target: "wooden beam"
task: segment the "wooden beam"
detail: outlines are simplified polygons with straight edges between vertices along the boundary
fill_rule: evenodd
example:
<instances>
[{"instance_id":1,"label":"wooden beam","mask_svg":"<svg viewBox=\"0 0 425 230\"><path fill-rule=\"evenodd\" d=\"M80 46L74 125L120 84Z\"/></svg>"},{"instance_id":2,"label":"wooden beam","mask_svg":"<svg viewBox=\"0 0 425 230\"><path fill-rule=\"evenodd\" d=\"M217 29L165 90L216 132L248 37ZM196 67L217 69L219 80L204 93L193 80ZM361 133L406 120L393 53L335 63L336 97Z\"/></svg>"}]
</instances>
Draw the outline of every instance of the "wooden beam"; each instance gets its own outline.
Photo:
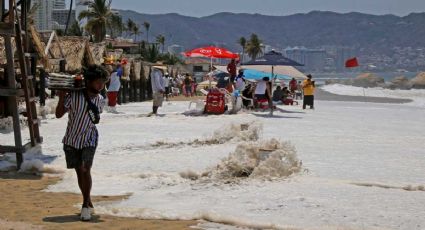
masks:
<instances>
[{"instance_id":1,"label":"wooden beam","mask_svg":"<svg viewBox=\"0 0 425 230\"><path fill-rule=\"evenodd\" d=\"M59 37L55 32L55 36L57 43L57 44L59 48L59 50L61 54L61 58L65 58L65 55L62 48L61 42Z\"/></svg>"},{"instance_id":2,"label":"wooden beam","mask_svg":"<svg viewBox=\"0 0 425 230\"><path fill-rule=\"evenodd\" d=\"M14 36L15 34L15 32L14 25L9 23L1 22L0 23L0 33L1 35L5 35Z\"/></svg>"},{"instance_id":3,"label":"wooden beam","mask_svg":"<svg viewBox=\"0 0 425 230\"><path fill-rule=\"evenodd\" d=\"M22 89L16 89L4 88L0 88L0 96L10 97L11 96L16 96L18 97L23 96L24 93Z\"/></svg>"},{"instance_id":4,"label":"wooden beam","mask_svg":"<svg viewBox=\"0 0 425 230\"><path fill-rule=\"evenodd\" d=\"M0 153L23 153L24 151L24 147L8 146L4 146L0 145Z\"/></svg>"},{"instance_id":5,"label":"wooden beam","mask_svg":"<svg viewBox=\"0 0 425 230\"><path fill-rule=\"evenodd\" d=\"M45 48L44 54L47 55L50 49L50 47L52 44L52 42L54 38L55 33L53 30L52 32L49 39L47 44Z\"/></svg>"}]
</instances>

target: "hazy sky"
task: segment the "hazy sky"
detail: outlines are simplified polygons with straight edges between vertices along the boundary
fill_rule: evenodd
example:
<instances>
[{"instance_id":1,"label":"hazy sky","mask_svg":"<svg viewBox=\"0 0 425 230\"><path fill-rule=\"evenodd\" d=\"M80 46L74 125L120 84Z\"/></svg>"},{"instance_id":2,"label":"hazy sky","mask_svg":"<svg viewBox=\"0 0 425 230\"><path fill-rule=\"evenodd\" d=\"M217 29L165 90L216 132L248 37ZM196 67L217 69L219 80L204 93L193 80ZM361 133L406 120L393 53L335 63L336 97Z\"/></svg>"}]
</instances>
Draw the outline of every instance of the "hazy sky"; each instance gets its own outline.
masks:
<instances>
[{"instance_id":1,"label":"hazy sky","mask_svg":"<svg viewBox=\"0 0 425 230\"><path fill-rule=\"evenodd\" d=\"M257 13L268 15L287 15L297 13L303 13L315 10L343 12L351 12L353 11L374 14L394 14L404 16L412 12L425 12L425 0L113 0L112 4L113 8L124 9L130 9L138 12L147 13L177 13L190 16L205 16L220 12Z\"/></svg>"}]
</instances>

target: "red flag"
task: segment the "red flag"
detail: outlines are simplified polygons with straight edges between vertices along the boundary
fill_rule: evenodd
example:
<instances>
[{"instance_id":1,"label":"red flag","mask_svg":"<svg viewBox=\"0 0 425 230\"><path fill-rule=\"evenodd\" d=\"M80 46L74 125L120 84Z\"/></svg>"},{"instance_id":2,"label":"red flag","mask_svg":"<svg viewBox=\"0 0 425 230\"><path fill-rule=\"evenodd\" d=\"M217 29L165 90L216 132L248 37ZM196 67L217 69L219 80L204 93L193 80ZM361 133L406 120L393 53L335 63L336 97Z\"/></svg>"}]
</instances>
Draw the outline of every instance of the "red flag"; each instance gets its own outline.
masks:
<instances>
[{"instance_id":1,"label":"red flag","mask_svg":"<svg viewBox=\"0 0 425 230\"><path fill-rule=\"evenodd\" d=\"M348 59L345 64L345 67L348 68L358 67L359 65L358 61L356 57L353 58L349 59Z\"/></svg>"}]
</instances>

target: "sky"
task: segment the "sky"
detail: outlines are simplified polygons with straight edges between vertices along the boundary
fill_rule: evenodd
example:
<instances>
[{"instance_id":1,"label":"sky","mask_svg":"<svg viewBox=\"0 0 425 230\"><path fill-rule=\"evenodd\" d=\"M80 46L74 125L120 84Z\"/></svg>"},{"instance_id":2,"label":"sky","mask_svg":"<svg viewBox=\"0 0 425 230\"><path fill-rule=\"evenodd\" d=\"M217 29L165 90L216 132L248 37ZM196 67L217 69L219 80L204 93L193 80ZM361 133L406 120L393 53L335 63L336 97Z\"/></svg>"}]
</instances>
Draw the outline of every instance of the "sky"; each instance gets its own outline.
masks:
<instances>
[{"instance_id":1,"label":"sky","mask_svg":"<svg viewBox=\"0 0 425 230\"><path fill-rule=\"evenodd\" d=\"M160 13L178 13L184 15L197 17L210 15L215 13L222 12L249 13L257 13L267 15L289 15L297 13L306 13L315 10L341 12L341 13L350 12L358 12L381 15L384 14L393 14L401 16L405 16L412 12L425 12L425 0L154 0L113 0L112 3L113 8L122 9L128 9L143 13L155 14Z\"/></svg>"}]
</instances>

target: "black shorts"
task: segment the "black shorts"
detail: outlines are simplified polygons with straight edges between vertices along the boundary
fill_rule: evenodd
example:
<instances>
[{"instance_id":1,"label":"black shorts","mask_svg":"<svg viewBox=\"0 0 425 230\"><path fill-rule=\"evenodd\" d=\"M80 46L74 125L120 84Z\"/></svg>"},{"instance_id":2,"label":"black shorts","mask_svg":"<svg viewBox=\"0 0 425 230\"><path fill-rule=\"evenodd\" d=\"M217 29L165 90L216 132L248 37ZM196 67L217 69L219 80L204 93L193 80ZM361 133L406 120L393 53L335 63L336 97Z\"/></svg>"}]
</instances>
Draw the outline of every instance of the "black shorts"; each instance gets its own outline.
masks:
<instances>
[{"instance_id":1,"label":"black shorts","mask_svg":"<svg viewBox=\"0 0 425 230\"><path fill-rule=\"evenodd\" d=\"M86 147L82 149L77 149L73 147L72 146L64 145L64 150L66 158L66 162L67 166L68 169L77 168L84 164L86 166L91 167L93 163L94 155L95 155L96 147Z\"/></svg>"},{"instance_id":2,"label":"black shorts","mask_svg":"<svg viewBox=\"0 0 425 230\"><path fill-rule=\"evenodd\" d=\"M167 95L171 93L170 91L170 87L165 87L165 94Z\"/></svg>"}]
</instances>

